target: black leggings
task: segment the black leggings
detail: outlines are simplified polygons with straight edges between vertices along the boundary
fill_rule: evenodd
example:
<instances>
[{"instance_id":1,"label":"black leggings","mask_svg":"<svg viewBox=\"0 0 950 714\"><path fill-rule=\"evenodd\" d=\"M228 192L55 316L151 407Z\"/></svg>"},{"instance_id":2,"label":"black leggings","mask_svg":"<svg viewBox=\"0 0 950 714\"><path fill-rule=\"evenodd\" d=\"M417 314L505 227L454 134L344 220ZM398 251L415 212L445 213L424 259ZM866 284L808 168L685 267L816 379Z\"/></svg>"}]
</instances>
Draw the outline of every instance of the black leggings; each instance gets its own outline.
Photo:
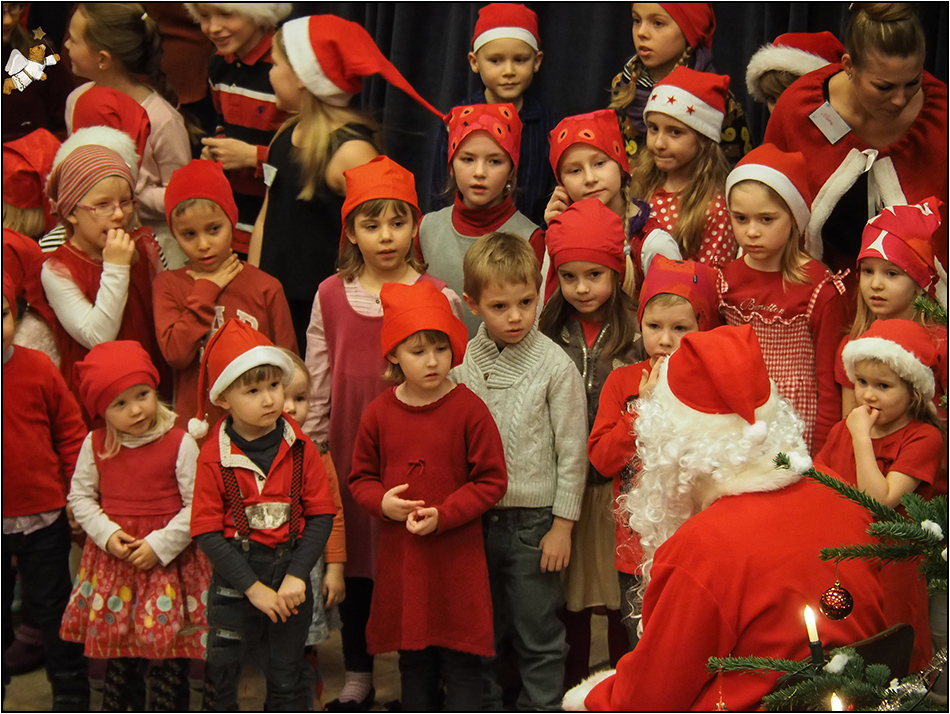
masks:
<instances>
[{"instance_id":1,"label":"black leggings","mask_svg":"<svg viewBox=\"0 0 950 714\"><path fill-rule=\"evenodd\" d=\"M114 658L107 661L103 692L102 711L145 711L147 705L148 711L187 711L189 707L190 691L188 679L189 660L183 658L151 661L138 658Z\"/></svg>"},{"instance_id":2,"label":"black leggings","mask_svg":"<svg viewBox=\"0 0 950 714\"><path fill-rule=\"evenodd\" d=\"M345 578L346 596L339 608L342 624L341 636L345 670L353 672L372 672L374 659L367 651L366 632L373 592L373 580L369 578L355 577Z\"/></svg>"}]
</instances>

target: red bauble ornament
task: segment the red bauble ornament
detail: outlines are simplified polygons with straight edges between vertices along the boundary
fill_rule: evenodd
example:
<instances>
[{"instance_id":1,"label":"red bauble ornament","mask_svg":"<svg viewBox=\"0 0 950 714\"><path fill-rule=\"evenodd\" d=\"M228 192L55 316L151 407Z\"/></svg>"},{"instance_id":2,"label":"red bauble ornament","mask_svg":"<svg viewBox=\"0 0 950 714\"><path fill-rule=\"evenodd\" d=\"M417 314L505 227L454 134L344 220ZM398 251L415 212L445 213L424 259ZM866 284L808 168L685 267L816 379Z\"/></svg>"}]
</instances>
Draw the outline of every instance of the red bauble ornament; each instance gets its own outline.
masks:
<instances>
[{"instance_id":1,"label":"red bauble ornament","mask_svg":"<svg viewBox=\"0 0 950 714\"><path fill-rule=\"evenodd\" d=\"M849 591L843 587L836 581L834 585L823 593L820 599L820 611L828 618L835 621L844 619L850 615L853 609L854 603L853 598Z\"/></svg>"}]
</instances>

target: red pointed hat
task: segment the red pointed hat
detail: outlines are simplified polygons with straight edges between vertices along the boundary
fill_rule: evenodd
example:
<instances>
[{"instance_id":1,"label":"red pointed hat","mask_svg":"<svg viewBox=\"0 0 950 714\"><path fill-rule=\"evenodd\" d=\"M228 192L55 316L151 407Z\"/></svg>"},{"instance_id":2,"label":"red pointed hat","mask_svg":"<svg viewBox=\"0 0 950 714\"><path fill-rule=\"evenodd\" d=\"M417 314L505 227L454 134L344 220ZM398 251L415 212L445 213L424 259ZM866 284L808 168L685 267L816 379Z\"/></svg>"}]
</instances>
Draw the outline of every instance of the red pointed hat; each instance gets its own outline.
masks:
<instances>
[{"instance_id":1,"label":"red pointed hat","mask_svg":"<svg viewBox=\"0 0 950 714\"><path fill-rule=\"evenodd\" d=\"M93 126L106 126L122 131L130 136L134 141L138 155L142 158L151 130L148 115L144 108L130 96L114 89L98 86L93 86L79 96L76 102L72 119L73 131Z\"/></svg>"},{"instance_id":2,"label":"red pointed hat","mask_svg":"<svg viewBox=\"0 0 950 714\"><path fill-rule=\"evenodd\" d=\"M508 38L521 40L538 52L540 45L537 14L522 4L512 3L490 3L479 10L472 41L472 51L477 52L482 46L496 39Z\"/></svg>"},{"instance_id":3,"label":"red pointed hat","mask_svg":"<svg viewBox=\"0 0 950 714\"><path fill-rule=\"evenodd\" d=\"M135 385L144 384L156 390L159 383L159 374L148 354L139 342L132 340L118 340L98 344L93 347L83 359L74 365L75 381L84 406L90 415L104 416L106 409L121 392Z\"/></svg>"},{"instance_id":4,"label":"red pointed hat","mask_svg":"<svg viewBox=\"0 0 950 714\"><path fill-rule=\"evenodd\" d=\"M464 139L470 134L479 130L487 132L511 158L514 168L518 167L522 129L522 123L513 103L499 103L497 104L483 104L454 107L444 119L448 130L448 165L451 169L452 159Z\"/></svg>"},{"instance_id":5,"label":"red pointed hat","mask_svg":"<svg viewBox=\"0 0 950 714\"><path fill-rule=\"evenodd\" d=\"M391 84L401 89L427 110L441 118L443 114L424 99L381 52L366 30L358 24L333 15L316 15L292 20L282 26L284 44L288 59L295 73L311 93L331 105L345 107L353 96L361 91L363 78L379 73Z\"/></svg>"},{"instance_id":6,"label":"red pointed hat","mask_svg":"<svg viewBox=\"0 0 950 714\"><path fill-rule=\"evenodd\" d=\"M574 203L551 221L545 235L545 242L555 269L568 262L575 261L588 261L610 268L619 274L621 282L625 273L625 258L624 253L625 235L621 218L597 198L589 198Z\"/></svg>"},{"instance_id":7,"label":"red pointed hat","mask_svg":"<svg viewBox=\"0 0 950 714\"><path fill-rule=\"evenodd\" d=\"M164 200L166 220L170 227L172 223L172 213L177 205L188 199L200 198L212 201L222 209L228 218L233 228L238 218L238 211L230 183L226 177L221 163L207 160L195 159L174 171L165 189Z\"/></svg>"},{"instance_id":8,"label":"red pointed hat","mask_svg":"<svg viewBox=\"0 0 950 714\"><path fill-rule=\"evenodd\" d=\"M728 76L697 71L683 66L678 66L665 78L654 86L644 109L644 119L649 112L663 113L676 119L703 135L718 143L721 138L721 128L725 116L727 99L730 80Z\"/></svg>"},{"instance_id":9,"label":"red pointed hat","mask_svg":"<svg viewBox=\"0 0 950 714\"><path fill-rule=\"evenodd\" d=\"M640 291L637 318L641 324L645 308L651 299L657 295L667 293L681 296L689 302L696 314L699 331L707 331L719 325L718 310L718 296L715 286L715 272L704 264L687 260L672 260L662 255L656 255L651 262Z\"/></svg>"},{"instance_id":10,"label":"red pointed hat","mask_svg":"<svg viewBox=\"0 0 950 714\"><path fill-rule=\"evenodd\" d=\"M710 3L686 2L684 3L659 3L676 23L682 32L688 45L694 48L703 46L711 50L713 37L716 27L716 22L714 13Z\"/></svg>"},{"instance_id":11,"label":"red pointed hat","mask_svg":"<svg viewBox=\"0 0 950 714\"><path fill-rule=\"evenodd\" d=\"M790 210L802 235L803 235L810 219L812 198L808 182L808 172L805 157L801 152L787 153L770 144L764 144L754 149L741 159L727 177L725 191L727 199L733 186L742 181L751 180L765 184L781 196Z\"/></svg>"},{"instance_id":12,"label":"red pointed hat","mask_svg":"<svg viewBox=\"0 0 950 714\"><path fill-rule=\"evenodd\" d=\"M830 31L806 33L786 33L777 37L773 43L764 45L752 57L747 65L746 82L749 93L758 101L764 104L768 100L761 88L761 78L768 71L781 71L800 76L825 66L840 62L845 50L844 46Z\"/></svg>"},{"instance_id":13,"label":"red pointed hat","mask_svg":"<svg viewBox=\"0 0 950 714\"><path fill-rule=\"evenodd\" d=\"M944 203L935 197L930 197L915 205L899 205L886 208L867 223L862 235L862 243L857 262L870 257L883 259L892 262L906 272L930 297L935 297L937 277L934 261L933 236L941 224L939 209Z\"/></svg>"},{"instance_id":14,"label":"red pointed hat","mask_svg":"<svg viewBox=\"0 0 950 714\"><path fill-rule=\"evenodd\" d=\"M410 204L414 211L417 225L421 216L413 174L387 156L381 155L360 166L344 171L345 187L345 198L341 211L341 217L344 228L341 233L341 248L346 240L346 219L351 212L364 202L376 199L396 199Z\"/></svg>"},{"instance_id":15,"label":"red pointed hat","mask_svg":"<svg viewBox=\"0 0 950 714\"><path fill-rule=\"evenodd\" d=\"M415 333L424 330L436 330L448 335L452 350L452 367L461 364L468 340L468 334L464 323L455 316L445 295L427 280L419 280L415 284L385 283L380 293L383 310L383 324L380 336L383 356L391 354L399 344Z\"/></svg>"},{"instance_id":16,"label":"red pointed hat","mask_svg":"<svg viewBox=\"0 0 950 714\"><path fill-rule=\"evenodd\" d=\"M883 363L903 379L918 389L927 401L933 400L935 392L935 380L933 370L938 361L939 350L930 332L914 320L896 319L875 320L866 332L846 345L842 353L842 358L848 378L851 382L855 382L855 365L859 362L869 360Z\"/></svg>"},{"instance_id":17,"label":"red pointed hat","mask_svg":"<svg viewBox=\"0 0 950 714\"><path fill-rule=\"evenodd\" d=\"M559 161L566 150L576 143L586 144L601 150L618 163L624 173L629 174L629 164L623 138L620 131L616 113L609 109L564 118L549 134L550 152L550 162L558 183L562 184L559 172Z\"/></svg>"},{"instance_id":18,"label":"red pointed hat","mask_svg":"<svg viewBox=\"0 0 950 714\"><path fill-rule=\"evenodd\" d=\"M46 179L52 168L54 157L61 144L53 134L44 128L40 128L20 138L3 144L2 151L2 193L4 201L20 209L30 209L43 208L45 227L48 232L57 223L50 210L50 206L45 193Z\"/></svg>"}]
</instances>

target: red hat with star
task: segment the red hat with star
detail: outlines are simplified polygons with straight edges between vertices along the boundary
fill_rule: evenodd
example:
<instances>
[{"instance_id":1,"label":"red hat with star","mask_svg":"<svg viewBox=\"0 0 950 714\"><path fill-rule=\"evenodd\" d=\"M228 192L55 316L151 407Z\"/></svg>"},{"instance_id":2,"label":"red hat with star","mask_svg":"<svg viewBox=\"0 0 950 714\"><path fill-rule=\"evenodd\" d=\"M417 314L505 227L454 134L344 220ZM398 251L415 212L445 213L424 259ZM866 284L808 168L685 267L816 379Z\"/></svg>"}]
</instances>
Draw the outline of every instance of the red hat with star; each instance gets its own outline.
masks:
<instances>
[{"instance_id":1,"label":"red hat with star","mask_svg":"<svg viewBox=\"0 0 950 714\"><path fill-rule=\"evenodd\" d=\"M467 136L476 131L485 131L511 158L514 168L518 167L522 129L522 123L513 103L499 103L497 104L483 104L454 107L444 120L448 130L448 164L450 168L456 151Z\"/></svg>"},{"instance_id":2,"label":"red hat with star","mask_svg":"<svg viewBox=\"0 0 950 714\"><path fill-rule=\"evenodd\" d=\"M683 3L659 3L664 10L668 13L681 30L688 45L694 48L702 46L712 50L712 42L716 24L714 12L710 3L690 2Z\"/></svg>"},{"instance_id":3,"label":"red hat with star","mask_svg":"<svg viewBox=\"0 0 950 714\"><path fill-rule=\"evenodd\" d=\"M624 143L615 112L609 109L564 118L549 134L550 152L550 162L556 178L560 185L559 163L562 156L572 145L579 143L588 145L601 150L618 163L624 173L629 174L629 164Z\"/></svg>"},{"instance_id":4,"label":"red hat with star","mask_svg":"<svg viewBox=\"0 0 950 714\"><path fill-rule=\"evenodd\" d=\"M741 159L727 177L725 188L727 202L732 187L740 182L750 180L764 184L779 194L789 208L802 236L810 220L812 197L808 182L808 171L804 155L799 152L785 153L772 144L764 144L754 149Z\"/></svg>"},{"instance_id":5,"label":"red hat with star","mask_svg":"<svg viewBox=\"0 0 950 714\"><path fill-rule=\"evenodd\" d=\"M933 236L941 224L939 209L943 204L937 197L930 197L915 205L899 205L886 208L867 223L862 234L862 245L857 259L858 265L863 258L881 258L893 263L906 272L930 297L935 297L937 277L934 261Z\"/></svg>"},{"instance_id":6,"label":"red hat with star","mask_svg":"<svg viewBox=\"0 0 950 714\"><path fill-rule=\"evenodd\" d=\"M538 31L538 19L536 13L522 4L512 3L490 3L479 10L472 41L472 51L476 52L487 43L497 39L518 39L529 45L533 50L538 51L540 46L540 39Z\"/></svg>"},{"instance_id":7,"label":"red hat with star","mask_svg":"<svg viewBox=\"0 0 950 714\"><path fill-rule=\"evenodd\" d=\"M848 342L841 355L849 381L855 382L855 365L859 362L868 360L883 363L919 391L927 401L933 400L935 392L935 380L933 370L938 360L939 351L930 332L926 328L911 320L895 318L873 322L867 331L858 338Z\"/></svg>"},{"instance_id":8,"label":"red hat with star","mask_svg":"<svg viewBox=\"0 0 950 714\"><path fill-rule=\"evenodd\" d=\"M800 76L820 68L840 61L845 51L844 47L835 35L828 31L807 33L786 33L777 37L773 43L764 45L752 56L747 67L746 80L748 91L756 101L765 104L768 100L761 88L761 78L767 71L778 71Z\"/></svg>"},{"instance_id":9,"label":"red hat with star","mask_svg":"<svg viewBox=\"0 0 950 714\"><path fill-rule=\"evenodd\" d=\"M21 209L44 209L45 230L49 230L57 223L51 213L49 203L46 199L45 188L46 179L52 168L54 157L61 144L53 134L44 128L39 128L20 138L3 144L2 149L2 189L3 201Z\"/></svg>"},{"instance_id":10,"label":"red hat with star","mask_svg":"<svg viewBox=\"0 0 950 714\"><path fill-rule=\"evenodd\" d=\"M663 80L654 86L644 110L644 119L651 112L663 113L676 119L703 135L719 143L721 136L721 129L725 114L730 80L729 76L697 71L683 66L678 66Z\"/></svg>"},{"instance_id":11,"label":"red hat with star","mask_svg":"<svg viewBox=\"0 0 950 714\"><path fill-rule=\"evenodd\" d=\"M709 330L719 325L718 310L718 296L715 286L715 272L704 264L688 260L672 260L658 253L652 260L640 291L637 318L641 324L645 309L650 300L658 295L666 293L681 296L689 302L695 312L700 332Z\"/></svg>"},{"instance_id":12,"label":"red hat with star","mask_svg":"<svg viewBox=\"0 0 950 714\"><path fill-rule=\"evenodd\" d=\"M415 284L385 283L379 293L383 309L383 325L380 333L381 347L384 357L392 353L398 345L417 332L431 330L442 332L448 337L452 350L452 367L461 364L468 341L467 327L452 311L447 297L431 283L425 280L418 280Z\"/></svg>"},{"instance_id":13,"label":"red hat with star","mask_svg":"<svg viewBox=\"0 0 950 714\"><path fill-rule=\"evenodd\" d=\"M586 261L602 265L616 272L623 280L626 265L624 253L625 235L621 218L596 197L575 202L551 221L545 235L545 242L555 270L568 261Z\"/></svg>"}]
</instances>

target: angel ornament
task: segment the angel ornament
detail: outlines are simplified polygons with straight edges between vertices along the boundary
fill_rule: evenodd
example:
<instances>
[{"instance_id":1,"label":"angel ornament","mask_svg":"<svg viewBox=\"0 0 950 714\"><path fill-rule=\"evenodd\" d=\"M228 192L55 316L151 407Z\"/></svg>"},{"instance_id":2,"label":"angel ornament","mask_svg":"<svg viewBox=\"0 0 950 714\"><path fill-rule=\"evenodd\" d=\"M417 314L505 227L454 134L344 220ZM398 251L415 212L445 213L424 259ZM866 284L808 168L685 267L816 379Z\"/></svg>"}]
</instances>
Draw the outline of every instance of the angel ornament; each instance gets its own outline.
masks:
<instances>
[{"instance_id":1,"label":"angel ornament","mask_svg":"<svg viewBox=\"0 0 950 714\"><path fill-rule=\"evenodd\" d=\"M55 64L60 60L60 56L54 53L49 55L46 54L46 46L40 42L29 49L29 59L16 49L12 51L5 67L5 71L8 77L4 80L2 90L4 94L11 94L14 88L22 91L35 80L43 81L47 78L44 68Z\"/></svg>"}]
</instances>

